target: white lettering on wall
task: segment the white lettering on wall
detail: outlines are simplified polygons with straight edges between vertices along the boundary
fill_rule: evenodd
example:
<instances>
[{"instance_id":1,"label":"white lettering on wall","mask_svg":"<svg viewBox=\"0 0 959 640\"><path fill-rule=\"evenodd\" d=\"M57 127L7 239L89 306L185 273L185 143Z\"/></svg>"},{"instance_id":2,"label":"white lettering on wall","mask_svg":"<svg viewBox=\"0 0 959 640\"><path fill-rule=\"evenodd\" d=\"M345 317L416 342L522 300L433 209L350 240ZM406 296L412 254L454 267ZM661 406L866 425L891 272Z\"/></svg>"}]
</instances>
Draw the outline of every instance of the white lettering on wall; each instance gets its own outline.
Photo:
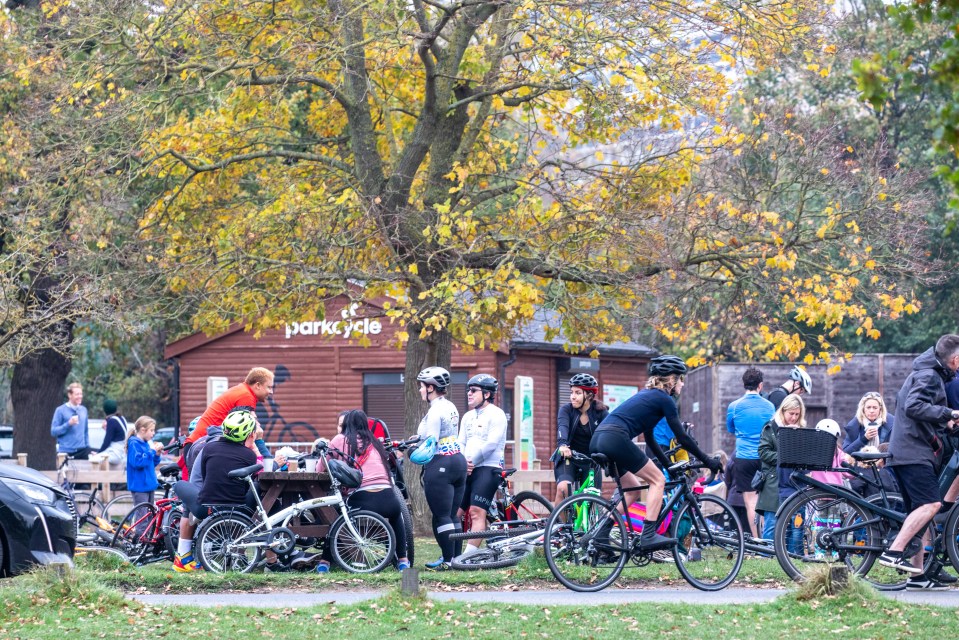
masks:
<instances>
[{"instance_id":1,"label":"white lettering on wall","mask_svg":"<svg viewBox=\"0 0 959 640\"><path fill-rule=\"evenodd\" d=\"M298 335L311 335L332 336L337 335L347 339L354 335L376 335L382 332L382 323L376 319L364 318L356 318L358 304L354 303L350 307L342 309L340 313L342 319L334 321L329 320L315 321L308 321L297 323L286 323L286 340Z\"/></svg>"}]
</instances>

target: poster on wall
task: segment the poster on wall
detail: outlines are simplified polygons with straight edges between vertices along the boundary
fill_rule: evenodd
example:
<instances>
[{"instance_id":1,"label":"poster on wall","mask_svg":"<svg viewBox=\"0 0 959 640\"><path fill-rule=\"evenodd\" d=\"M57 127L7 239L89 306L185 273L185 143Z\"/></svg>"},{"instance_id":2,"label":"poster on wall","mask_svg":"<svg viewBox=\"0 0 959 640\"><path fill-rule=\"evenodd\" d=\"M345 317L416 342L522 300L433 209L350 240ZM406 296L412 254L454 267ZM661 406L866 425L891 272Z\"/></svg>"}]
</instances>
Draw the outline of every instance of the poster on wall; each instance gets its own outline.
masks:
<instances>
[{"instance_id":1,"label":"poster on wall","mask_svg":"<svg viewBox=\"0 0 959 640\"><path fill-rule=\"evenodd\" d=\"M603 385L603 402L612 410L627 399L638 392L639 388L637 386L625 385Z\"/></svg>"},{"instance_id":2,"label":"poster on wall","mask_svg":"<svg viewBox=\"0 0 959 640\"><path fill-rule=\"evenodd\" d=\"M526 376L516 376L514 380L514 424L518 425L518 454L514 462L521 470L528 470L533 468L532 462L537 458L533 441L533 378Z\"/></svg>"}]
</instances>

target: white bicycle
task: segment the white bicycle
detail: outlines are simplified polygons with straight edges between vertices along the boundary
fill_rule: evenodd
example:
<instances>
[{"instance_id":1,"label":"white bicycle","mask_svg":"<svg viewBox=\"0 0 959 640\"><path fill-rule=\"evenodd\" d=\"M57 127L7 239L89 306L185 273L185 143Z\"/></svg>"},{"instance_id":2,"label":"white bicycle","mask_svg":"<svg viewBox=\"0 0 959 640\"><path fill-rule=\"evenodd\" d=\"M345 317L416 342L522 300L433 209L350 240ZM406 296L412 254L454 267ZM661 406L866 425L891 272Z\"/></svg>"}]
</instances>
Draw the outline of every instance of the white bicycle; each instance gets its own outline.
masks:
<instances>
[{"instance_id":1,"label":"white bicycle","mask_svg":"<svg viewBox=\"0 0 959 640\"><path fill-rule=\"evenodd\" d=\"M330 508L339 514L331 525L325 543L329 546L333 562L346 571L356 573L374 573L389 565L396 550L395 535L389 523L380 515L370 511L349 509L340 492L341 486L356 486L356 472L338 460L327 460L328 445L324 442L317 444L315 451L325 462L331 478L331 495L299 502L272 515L267 514L254 488L257 506L254 519L246 507L226 507L203 519L195 535L195 553L199 562L206 570L216 573L231 571L247 573L259 564L266 550L271 550L283 559L293 552L300 537L288 527L291 521L302 516L315 522L322 521L321 509ZM263 468L258 464L230 472L230 478L246 481L254 489L253 477Z\"/></svg>"}]
</instances>

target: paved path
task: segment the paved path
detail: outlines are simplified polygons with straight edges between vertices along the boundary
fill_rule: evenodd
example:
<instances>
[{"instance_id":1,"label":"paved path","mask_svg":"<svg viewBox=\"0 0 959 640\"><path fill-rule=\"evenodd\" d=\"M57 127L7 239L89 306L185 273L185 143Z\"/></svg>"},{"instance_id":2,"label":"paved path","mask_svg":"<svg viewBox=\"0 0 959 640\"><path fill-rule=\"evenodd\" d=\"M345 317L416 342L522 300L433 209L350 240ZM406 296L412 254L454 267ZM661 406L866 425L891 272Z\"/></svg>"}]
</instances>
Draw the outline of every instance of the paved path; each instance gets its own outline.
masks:
<instances>
[{"instance_id":1,"label":"paved path","mask_svg":"<svg viewBox=\"0 0 959 640\"><path fill-rule=\"evenodd\" d=\"M689 588L668 589L610 589L597 593L580 593L564 590L488 591L429 591L428 596L433 600L484 603L492 602L530 605L570 606L623 604L646 602L671 603L687 603L712 605L764 603L771 601L787 592L781 589L761 589L731 588L716 592L704 592ZM260 608L303 607L336 604L348 605L382 596L386 592L372 591L336 591L315 593L293 592L197 594L127 594L128 598L152 605L188 605L205 607L222 606L246 606ZM888 596L901 601L959 608L959 588L940 592L888 592Z\"/></svg>"}]
</instances>

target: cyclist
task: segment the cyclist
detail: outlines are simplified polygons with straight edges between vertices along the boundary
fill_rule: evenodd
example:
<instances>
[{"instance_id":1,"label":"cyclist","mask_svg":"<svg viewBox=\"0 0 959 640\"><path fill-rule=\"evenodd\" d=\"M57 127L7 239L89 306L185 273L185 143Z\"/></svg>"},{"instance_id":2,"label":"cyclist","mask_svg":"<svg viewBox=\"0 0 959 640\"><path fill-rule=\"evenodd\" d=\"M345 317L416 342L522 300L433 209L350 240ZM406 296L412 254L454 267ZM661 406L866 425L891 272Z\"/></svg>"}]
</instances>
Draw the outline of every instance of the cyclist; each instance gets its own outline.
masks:
<instances>
[{"instance_id":1,"label":"cyclist","mask_svg":"<svg viewBox=\"0 0 959 640\"><path fill-rule=\"evenodd\" d=\"M556 502L561 501L571 494L573 485L582 483L588 474L590 465L578 465L571 460L573 450L588 456L590 440L597 428L609 414L609 410L597 397L599 388L597 379L590 374L580 373L573 376L569 381L570 393L570 402L560 407L557 418L557 451L553 454L554 470L554 477L557 484ZM596 487L601 486L602 480L601 472L597 472L594 477Z\"/></svg>"},{"instance_id":2,"label":"cyclist","mask_svg":"<svg viewBox=\"0 0 959 640\"><path fill-rule=\"evenodd\" d=\"M195 525L196 521L206 516L203 505L250 505L255 502L248 497L246 485L228 477L228 472L256 464L256 457L254 441L257 422L253 413L248 410L237 410L226 416L222 425L222 437L207 442L198 461L204 482L197 491L197 485L182 481L177 483L175 490L190 514L189 520ZM181 536L173 565L174 571L189 572L201 569L192 554L192 531L189 539L184 539L184 529L181 525Z\"/></svg>"},{"instance_id":3,"label":"cyclist","mask_svg":"<svg viewBox=\"0 0 959 640\"><path fill-rule=\"evenodd\" d=\"M421 398L429 403L429 409L419 425L417 432L422 439L432 436L436 441L436 454L424 467L422 478L427 503L431 511L434 536L441 549L442 557L425 565L430 570L448 570L455 553L455 544L448 536L461 530L457 515L466 488L467 466L466 459L461 453L458 441L459 414L455 405L445 397L451 381L450 373L442 367L433 366L422 370L417 376Z\"/></svg>"},{"instance_id":4,"label":"cyclist","mask_svg":"<svg viewBox=\"0 0 959 640\"><path fill-rule=\"evenodd\" d=\"M500 483L504 459L507 425L506 415L500 408L492 403L498 388L498 381L490 374L477 374L468 381L467 403L470 409L463 417L460 426L458 441L467 463L467 478L461 507L457 515L460 519L468 510L472 532L486 529L487 515ZM473 538L467 542L466 548L460 558L464 559L476 553L482 540Z\"/></svg>"},{"instance_id":5,"label":"cyclist","mask_svg":"<svg viewBox=\"0 0 959 640\"><path fill-rule=\"evenodd\" d=\"M657 521L662 506L665 483L664 473L631 440L641 435L645 437L646 445L666 468L670 462L653 437L653 431L658 421L665 416L679 444L691 454L701 460L714 472L722 470L719 460L705 454L680 423L677 409L672 397L681 391L687 367L680 357L666 355L652 359L649 364L649 378L645 388L614 409L598 428L590 441L590 453L603 453L617 467L625 487L637 487L643 483L648 484L645 520L649 522ZM676 539L659 535L654 526L643 527L639 545L643 551L652 551L676 546ZM634 496L625 496L625 504L631 504L640 498L640 489L625 492Z\"/></svg>"},{"instance_id":6,"label":"cyclist","mask_svg":"<svg viewBox=\"0 0 959 640\"><path fill-rule=\"evenodd\" d=\"M807 394L811 393L812 387L811 379L807 372L801 367L796 364L790 372L789 379L780 386L775 388L768 394L767 398L774 406L777 409L785 397L794 393L798 395Z\"/></svg>"},{"instance_id":7,"label":"cyclist","mask_svg":"<svg viewBox=\"0 0 959 640\"><path fill-rule=\"evenodd\" d=\"M924 531L941 507L941 499L935 467L937 455L943 446L939 435L947 428L952 429L959 418L959 411L948 408L945 384L953 379L959 366L959 335L948 334L941 337L934 347L921 354L913 363L913 368L897 395L895 425L889 443L890 457L887 462L896 477L908 515L895 539L887 551L880 556L879 563L914 575L907 582L906 589L940 589L947 588L933 576L922 575L924 544L920 544L916 553L907 553L907 545L912 548L913 537Z\"/></svg>"}]
</instances>

